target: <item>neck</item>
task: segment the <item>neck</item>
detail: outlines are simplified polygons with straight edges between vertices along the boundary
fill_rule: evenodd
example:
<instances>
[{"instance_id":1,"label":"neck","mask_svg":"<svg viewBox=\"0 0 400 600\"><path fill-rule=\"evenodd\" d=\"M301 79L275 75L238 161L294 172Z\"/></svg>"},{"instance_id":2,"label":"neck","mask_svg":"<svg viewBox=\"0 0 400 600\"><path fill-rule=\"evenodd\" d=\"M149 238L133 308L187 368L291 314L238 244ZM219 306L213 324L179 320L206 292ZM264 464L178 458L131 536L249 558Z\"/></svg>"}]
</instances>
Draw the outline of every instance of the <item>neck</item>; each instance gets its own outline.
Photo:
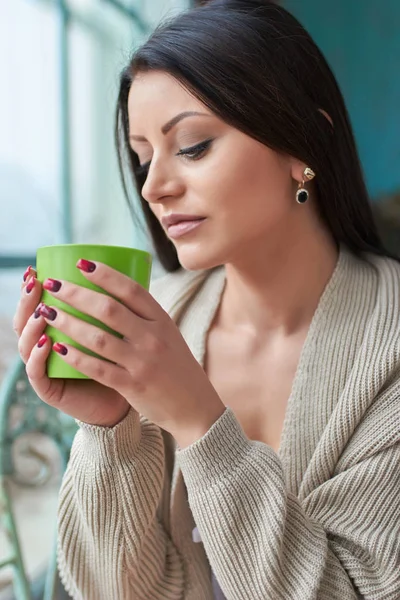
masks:
<instances>
[{"instance_id":1,"label":"neck","mask_svg":"<svg viewBox=\"0 0 400 600\"><path fill-rule=\"evenodd\" d=\"M243 334L258 335L275 333L289 335L310 323L324 289L332 275L338 260L338 248L328 233L321 232L317 236L314 231L312 235L297 240L285 240L267 244L261 244L256 250L252 249L251 258L235 261L226 265L226 284L222 299L218 316L218 325L229 330L242 330Z\"/></svg>"}]
</instances>

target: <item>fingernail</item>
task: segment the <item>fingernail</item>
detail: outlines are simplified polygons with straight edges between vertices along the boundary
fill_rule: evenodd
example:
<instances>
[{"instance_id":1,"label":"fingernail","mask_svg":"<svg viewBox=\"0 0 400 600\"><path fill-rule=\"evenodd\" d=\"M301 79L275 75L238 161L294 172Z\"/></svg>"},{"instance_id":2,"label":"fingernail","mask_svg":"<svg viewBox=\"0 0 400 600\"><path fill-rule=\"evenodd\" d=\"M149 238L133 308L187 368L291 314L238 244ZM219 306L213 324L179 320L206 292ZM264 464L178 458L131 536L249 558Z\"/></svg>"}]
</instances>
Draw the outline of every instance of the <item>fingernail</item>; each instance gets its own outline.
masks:
<instances>
[{"instance_id":1,"label":"fingernail","mask_svg":"<svg viewBox=\"0 0 400 600\"><path fill-rule=\"evenodd\" d=\"M61 286L62 285L60 281L49 278L45 280L43 284L43 288L49 291L53 292L57 292L60 290Z\"/></svg>"},{"instance_id":2,"label":"fingernail","mask_svg":"<svg viewBox=\"0 0 400 600\"><path fill-rule=\"evenodd\" d=\"M66 347L63 344L59 343L54 343L53 346L53 350L58 353L64 356L67 355L68 351Z\"/></svg>"},{"instance_id":3,"label":"fingernail","mask_svg":"<svg viewBox=\"0 0 400 600\"><path fill-rule=\"evenodd\" d=\"M39 347L37 348L42 348L48 340L48 338L46 334L43 334L40 338L37 345Z\"/></svg>"},{"instance_id":4,"label":"fingernail","mask_svg":"<svg viewBox=\"0 0 400 600\"><path fill-rule=\"evenodd\" d=\"M35 277L32 277L32 278L29 282L26 287L26 293L29 294L33 289L35 285L36 280Z\"/></svg>"},{"instance_id":5,"label":"fingernail","mask_svg":"<svg viewBox=\"0 0 400 600\"><path fill-rule=\"evenodd\" d=\"M96 269L96 265L92 262L84 259L79 259L76 265L79 269L87 273L91 273Z\"/></svg>"},{"instance_id":6,"label":"fingernail","mask_svg":"<svg viewBox=\"0 0 400 600\"><path fill-rule=\"evenodd\" d=\"M39 309L40 314L44 317L49 320L54 321L57 316L57 311L44 304L42 304L42 305Z\"/></svg>"},{"instance_id":7,"label":"fingernail","mask_svg":"<svg viewBox=\"0 0 400 600\"><path fill-rule=\"evenodd\" d=\"M30 274L31 270L32 270L32 266L28 266L28 267L25 272L23 276L23 281L25 282Z\"/></svg>"},{"instance_id":8,"label":"fingernail","mask_svg":"<svg viewBox=\"0 0 400 600\"><path fill-rule=\"evenodd\" d=\"M43 303L39 303L39 304L35 310L34 313L34 318L38 319L41 315L40 310L43 305Z\"/></svg>"}]
</instances>

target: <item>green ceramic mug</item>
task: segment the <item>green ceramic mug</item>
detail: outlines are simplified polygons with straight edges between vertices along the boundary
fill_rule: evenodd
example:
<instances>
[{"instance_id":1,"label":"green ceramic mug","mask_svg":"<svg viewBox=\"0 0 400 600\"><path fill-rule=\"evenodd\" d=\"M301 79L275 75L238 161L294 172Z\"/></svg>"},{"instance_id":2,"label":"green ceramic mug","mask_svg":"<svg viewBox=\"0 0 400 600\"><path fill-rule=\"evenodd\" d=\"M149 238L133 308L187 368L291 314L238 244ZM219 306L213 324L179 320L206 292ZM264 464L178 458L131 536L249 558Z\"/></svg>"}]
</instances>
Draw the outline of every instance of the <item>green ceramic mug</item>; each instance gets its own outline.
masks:
<instances>
[{"instance_id":1,"label":"green ceramic mug","mask_svg":"<svg viewBox=\"0 0 400 600\"><path fill-rule=\"evenodd\" d=\"M111 267L134 280L148 290L150 281L152 258L148 252L131 248L115 246L84 244L63 244L38 248L36 259L37 278L42 284L47 278L60 279L106 294L106 292L89 281L75 265L80 258L101 262ZM47 375L52 378L87 379L87 377L63 361L61 357L55 352L51 352L47 365ZM60 308L66 312L92 324L117 336L119 335L97 320L81 312L62 302L43 289L42 302ZM65 342L91 355L96 356L93 352L83 347L55 328L47 325L46 332L53 342Z\"/></svg>"}]
</instances>

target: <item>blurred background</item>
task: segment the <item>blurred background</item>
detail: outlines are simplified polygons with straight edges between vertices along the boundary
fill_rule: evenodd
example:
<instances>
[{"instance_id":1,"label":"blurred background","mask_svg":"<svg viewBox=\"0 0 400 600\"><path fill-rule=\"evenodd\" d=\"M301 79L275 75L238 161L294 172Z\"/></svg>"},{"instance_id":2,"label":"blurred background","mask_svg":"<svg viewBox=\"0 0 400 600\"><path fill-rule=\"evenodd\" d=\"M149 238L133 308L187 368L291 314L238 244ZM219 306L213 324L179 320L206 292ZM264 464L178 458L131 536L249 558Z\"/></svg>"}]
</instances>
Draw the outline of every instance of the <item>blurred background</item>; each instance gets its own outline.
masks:
<instances>
[{"instance_id":1,"label":"blurred background","mask_svg":"<svg viewBox=\"0 0 400 600\"><path fill-rule=\"evenodd\" d=\"M139 222L133 222L126 206L119 178L113 138L114 113L119 73L126 63L133 49L143 41L159 21L189 7L191 0L1 0L0 5L0 319L0 383L2 387L0 420L0 516L3 527L0 531L0 561L12 555L12 566L0 566L0 599L64 597L52 575L56 499L63 458L59 451L64 441L59 431L73 433L71 424L60 424L53 414L44 414L42 421L53 423L39 435L30 432L30 424L37 422L37 414L21 421L24 402L31 401L24 385L23 374L16 366L16 342L11 323L18 297L22 274L28 264L33 264L37 246L63 242L92 242L134 246L149 250L149 242ZM300 19L324 52L336 75L345 97L352 121L376 219L388 246L395 253L400 253L400 3L396 0L286 0L281 3ZM8 435L14 423L20 423L19 435ZM17 448L23 433L26 442ZM10 586L14 571L16 587ZM156 263L155 275L161 270Z\"/></svg>"}]
</instances>

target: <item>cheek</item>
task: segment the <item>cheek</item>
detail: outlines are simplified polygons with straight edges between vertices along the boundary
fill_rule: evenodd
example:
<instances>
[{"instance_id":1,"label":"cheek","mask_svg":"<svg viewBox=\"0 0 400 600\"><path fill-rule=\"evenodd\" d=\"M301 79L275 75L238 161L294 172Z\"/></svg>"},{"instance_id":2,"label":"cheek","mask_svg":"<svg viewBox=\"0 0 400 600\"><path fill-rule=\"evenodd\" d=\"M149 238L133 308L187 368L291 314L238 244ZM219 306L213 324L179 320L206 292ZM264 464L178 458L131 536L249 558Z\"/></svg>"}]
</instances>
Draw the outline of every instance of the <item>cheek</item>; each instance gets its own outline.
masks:
<instances>
[{"instance_id":1,"label":"cheek","mask_svg":"<svg viewBox=\"0 0 400 600\"><path fill-rule=\"evenodd\" d=\"M275 223L284 217L289 209L288 202L291 179L287 164L282 158L268 148L250 147L249 152L241 152L219 167L218 174L218 184L215 190L215 197L214 201L220 215L227 223L231 229L239 227L242 231L245 227L253 227L255 231L269 223Z\"/></svg>"}]
</instances>

